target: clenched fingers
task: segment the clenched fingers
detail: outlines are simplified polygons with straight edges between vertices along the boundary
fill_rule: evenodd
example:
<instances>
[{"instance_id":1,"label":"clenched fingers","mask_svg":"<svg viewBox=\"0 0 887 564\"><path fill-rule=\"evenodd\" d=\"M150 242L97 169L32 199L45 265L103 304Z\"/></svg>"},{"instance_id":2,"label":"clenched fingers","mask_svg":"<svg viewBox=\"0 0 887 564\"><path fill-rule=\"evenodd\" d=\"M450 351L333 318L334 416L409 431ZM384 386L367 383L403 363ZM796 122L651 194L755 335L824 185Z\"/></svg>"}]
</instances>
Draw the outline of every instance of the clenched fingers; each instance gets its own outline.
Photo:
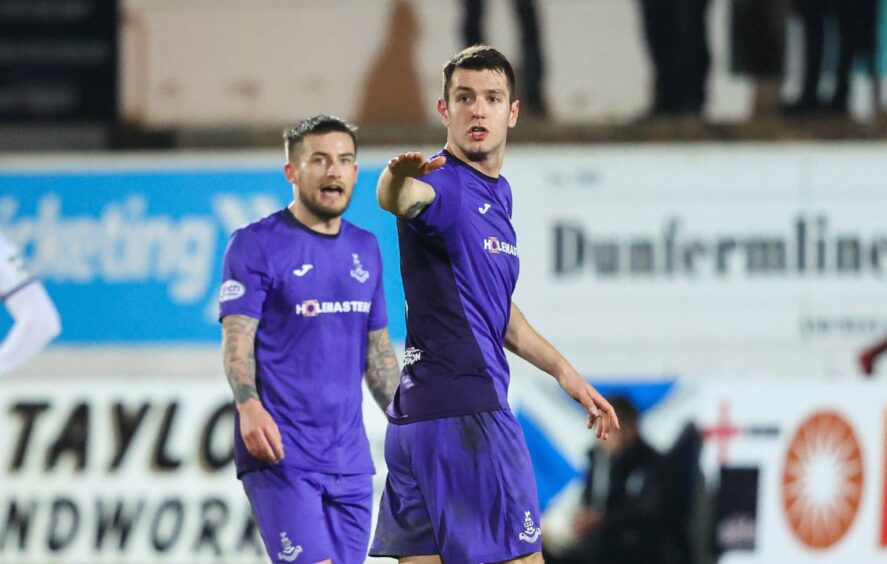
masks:
<instances>
[{"instance_id":1,"label":"clenched fingers","mask_svg":"<svg viewBox=\"0 0 887 564\"><path fill-rule=\"evenodd\" d=\"M283 450L282 443L278 429L271 427L259 427L254 429L244 437L244 442L251 455L264 461L272 463L276 463L283 459Z\"/></svg>"}]
</instances>

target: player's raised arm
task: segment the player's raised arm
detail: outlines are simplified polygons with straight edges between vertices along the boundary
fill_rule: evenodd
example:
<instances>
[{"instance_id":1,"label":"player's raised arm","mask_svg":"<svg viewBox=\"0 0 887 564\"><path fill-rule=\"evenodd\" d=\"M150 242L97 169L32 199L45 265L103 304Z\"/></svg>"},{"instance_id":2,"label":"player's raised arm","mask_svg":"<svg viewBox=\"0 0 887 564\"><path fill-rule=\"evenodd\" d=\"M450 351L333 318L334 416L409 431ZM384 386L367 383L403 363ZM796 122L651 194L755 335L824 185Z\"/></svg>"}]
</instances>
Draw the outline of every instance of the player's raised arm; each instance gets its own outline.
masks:
<instances>
[{"instance_id":1,"label":"player's raised arm","mask_svg":"<svg viewBox=\"0 0 887 564\"><path fill-rule=\"evenodd\" d=\"M235 397L235 401L240 418L240 432L247 449L253 456L271 463L277 463L285 457L280 432L276 424L260 402L256 386L256 368L254 350L256 332L259 320L245 315L234 314L225 316L222 320L223 332L223 361L226 375Z\"/></svg>"},{"instance_id":2,"label":"player's raised arm","mask_svg":"<svg viewBox=\"0 0 887 564\"><path fill-rule=\"evenodd\" d=\"M375 331L369 331L366 358L366 367L364 376L368 387L379 407L384 411L392 400L399 381L400 372L397 359L386 327Z\"/></svg>"},{"instance_id":3,"label":"player's raised arm","mask_svg":"<svg viewBox=\"0 0 887 564\"><path fill-rule=\"evenodd\" d=\"M592 428L598 422L597 437L606 439L610 430L619 428L619 422L613 407L592 385L588 383L562 355L546 340L533 329L517 306L512 302L510 317L506 331L505 344L507 349L555 378L568 395L583 405L588 414L588 427Z\"/></svg>"},{"instance_id":4,"label":"player's raised arm","mask_svg":"<svg viewBox=\"0 0 887 564\"><path fill-rule=\"evenodd\" d=\"M435 193L432 186L417 179L444 165L446 158L441 155L429 162L422 152L408 152L400 154L389 161L388 165L379 178L377 189L377 197L380 207L402 218L411 219L415 217L435 199Z\"/></svg>"}]
</instances>

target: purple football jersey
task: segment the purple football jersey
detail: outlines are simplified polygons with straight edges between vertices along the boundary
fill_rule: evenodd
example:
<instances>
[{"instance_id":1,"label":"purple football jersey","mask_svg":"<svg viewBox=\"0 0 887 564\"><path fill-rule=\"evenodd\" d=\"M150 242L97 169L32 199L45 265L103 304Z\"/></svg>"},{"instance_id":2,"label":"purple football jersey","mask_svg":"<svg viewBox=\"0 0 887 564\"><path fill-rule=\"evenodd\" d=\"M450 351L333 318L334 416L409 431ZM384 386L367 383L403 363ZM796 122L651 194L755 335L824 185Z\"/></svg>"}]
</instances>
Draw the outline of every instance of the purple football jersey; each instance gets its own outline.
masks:
<instances>
[{"instance_id":1,"label":"purple football jersey","mask_svg":"<svg viewBox=\"0 0 887 564\"><path fill-rule=\"evenodd\" d=\"M512 206L511 188L504 177L493 178L480 173L444 150L446 165L419 179L433 186L436 195L432 203L412 220L398 219L401 268L407 305L407 332L404 368L395 398L388 410L389 421L403 423L507 408L509 370L503 346L519 265L515 232L511 224Z\"/></svg>"},{"instance_id":2,"label":"purple football jersey","mask_svg":"<svg viewBox=\"0 0 887 564\"><path fill-rule=\"evenodd\" d=\"M220 317L240 313L260 320L255 338L256 382L261 401L281 430L285 454L282 464L316 472L349 474L374 473L362 416L362 378L364 373L368 332L387 326L383 289L381 256L375 236L343 220L338 235L322 235L300 224L286 208L234 232L225 254L220 301ZM240 435L238 418L235 428L235 460L239 475L269 465L249 455Z\"/></svg>"}]
</instances>

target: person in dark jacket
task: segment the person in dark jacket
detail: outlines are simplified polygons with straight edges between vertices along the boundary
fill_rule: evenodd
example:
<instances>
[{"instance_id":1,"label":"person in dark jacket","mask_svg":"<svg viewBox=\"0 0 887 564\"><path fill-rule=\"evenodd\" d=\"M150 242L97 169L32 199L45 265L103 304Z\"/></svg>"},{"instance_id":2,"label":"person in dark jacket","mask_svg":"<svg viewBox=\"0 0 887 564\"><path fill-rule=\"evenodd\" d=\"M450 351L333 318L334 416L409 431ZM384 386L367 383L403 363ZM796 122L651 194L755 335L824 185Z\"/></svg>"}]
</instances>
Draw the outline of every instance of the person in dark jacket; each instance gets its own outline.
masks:
<instances>
[{"instance_id":1,"label":"person in dark jacket","mask_svg":"<svg viewBox=\"0 0 887 564\"><path fill-rule=\"evenodd\" d=\"M546 554L546 563L554 564L686 564L677 559L673 540L669 536L667 505L669 499L666 467L663 457L641 437L638 424L638 410L626 397L611 397L610 401L620 420L620 431L611 434L607 442L602 441L589 451L589 469L579 511L574 519L573 527L576 543L568 553L562 555Z\"/></svg>"}]
</instances>

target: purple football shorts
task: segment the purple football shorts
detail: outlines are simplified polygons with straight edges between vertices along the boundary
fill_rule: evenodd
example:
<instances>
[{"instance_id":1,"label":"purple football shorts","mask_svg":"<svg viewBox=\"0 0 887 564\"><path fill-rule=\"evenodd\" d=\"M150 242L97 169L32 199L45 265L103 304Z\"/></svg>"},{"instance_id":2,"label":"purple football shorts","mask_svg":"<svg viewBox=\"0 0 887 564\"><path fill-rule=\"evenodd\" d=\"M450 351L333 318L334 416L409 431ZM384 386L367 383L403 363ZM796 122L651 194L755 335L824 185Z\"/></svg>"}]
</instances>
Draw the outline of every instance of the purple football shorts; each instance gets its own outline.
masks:
<instances>
[{"instance_id":1,"label":"purple football shorts","mask_svg":"<svg viewBox=\"0 0 887 564\"><path fill-rule=\"evenodd\" d=\"M372 476L368 474L336 475L313 472L278 465L244 474L241 479L251 504L255 519L267 551L273 563L305 562L312 563L330 559L335 563L361 563L365 561L370 533L372 498Z\"/></svg>"},{"instance_id":2,"label":"purple football shorts","mask_svg":"<svg viewBox=\"0 0 887 564\"><path fill-rule=\"evenodd\" d=\"M396 557L437 554L448 564L474 564L508 560L541 550L540 514L535 478L522 429L512 413L501 410L387 426L385 450L388 474L381 502L378 523L370 551L370 555Z\"/></svg>"}]
</instances>

